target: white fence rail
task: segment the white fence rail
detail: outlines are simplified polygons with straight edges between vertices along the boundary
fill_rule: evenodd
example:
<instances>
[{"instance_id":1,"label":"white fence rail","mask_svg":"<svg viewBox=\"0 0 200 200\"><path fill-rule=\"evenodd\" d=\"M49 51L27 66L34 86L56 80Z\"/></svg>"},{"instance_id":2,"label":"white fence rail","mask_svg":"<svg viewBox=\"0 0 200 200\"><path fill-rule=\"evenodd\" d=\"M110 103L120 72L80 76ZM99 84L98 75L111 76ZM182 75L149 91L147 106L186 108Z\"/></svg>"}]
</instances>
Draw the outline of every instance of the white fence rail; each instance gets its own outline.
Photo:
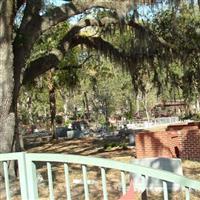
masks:
<instances>
[{"instance_id":1,"label":"white fence rail","mask_svg":"<svg viewBox=\"0 0 200 200\"><path fill-rule=\"evenodd\" d=\"M154 127L162 125L166 125L171 124L180 123L179 117L162 117L158 118L151 119L148 121L141 121L130 123L127 124L127 127L131 129L137 129Z\"/></svg>"},{"instance_id":2,"label":"white fence rail","mask_svg":"<svg viewBox=\"0 0 200 200\"><path fill-rule=\"evenodd\" d=\"M138 174L142 176L155 178L163 180L163 199L166 200L168 199L168 193L167 186L166 182L176 183L185 188L185 199L188 200L190 199L190 190L200 190L200 182L186 178L186 177L174 174L166 171L154 169L133 164L129 164L111 160L107 159L91 157L87 156L69 155L60 154L36 153L12 153L8 154L0 154L0 163L3 163L4 178L6 194L6 199L11 199L10 191L8 162L14 160L18 161L21 196L21 200L35 200L39 199L38 185L37 174L37 168L36 163L46 163L47 171L49 194L49 200L55 200L54 191L54 186L52 172L52 163L59 163L63 164L64 169L64 173L66 194L67 199L70 200L72 199L69 174L69 164L77 164L81 165L83 177L84 191L85 200L89 200L90 195L90 191L88 185L88 181L87 177L88 171L88 166L95 166L99 168L101 173L102 187L103 199L106 200L108 199L108 194L106 181L106 169L113 169L121 171L121 188L122 194L125 194L127 189L126 184L125 173L131 173Z\"/></svg>"}]
</instances>

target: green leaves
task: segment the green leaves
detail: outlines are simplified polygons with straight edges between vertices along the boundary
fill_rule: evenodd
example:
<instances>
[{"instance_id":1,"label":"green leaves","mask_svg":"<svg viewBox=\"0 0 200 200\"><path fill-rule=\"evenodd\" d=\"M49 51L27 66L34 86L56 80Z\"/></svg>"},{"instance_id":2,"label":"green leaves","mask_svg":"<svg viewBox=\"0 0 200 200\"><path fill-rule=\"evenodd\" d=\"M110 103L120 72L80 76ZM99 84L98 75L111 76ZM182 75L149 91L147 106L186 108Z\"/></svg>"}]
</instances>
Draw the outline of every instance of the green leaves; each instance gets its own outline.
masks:
<instances>
[{"instance_id":1,"label":"green leaves","mask_svg":"<svg viewBox=\"0 0 200 200\"><path fill-rule=\"evenodd\" d=\"M29 62L36 59L41 56L44 55L48 54L52 49L56 49L58 46L61 40L62 40L69 28L69 26L67 22L63 22L61 23L49 30L43 34L41 36L37 41L35 44L31 53L31 58L30 56Z\"/></svg>"},{"instance_id":2,"label":"green leaves","mask_svg":"<svg viewBox=\"0 0 200 200\"><path fill-rule=\"evenodd\" d=\"M185 99L191 99L191 96L194 96L199 87L199 78L197 74L199 74L199 67L200 39L198 31L200 27L200 14L197 8L191 9L187 5L183 5L177 10L169 9L159 13L157 15L151 24L151 28L158 37L162 37L166 41L174 45L175 49L172 50L172 54L166 54L168 60L167 65L160 64L164 67L162 73L165 77L163 78L168 80L168 85L176 90L181 88L183 95ZM159 72L158 77L163 77Z\"/></svg>"}]
</instances>

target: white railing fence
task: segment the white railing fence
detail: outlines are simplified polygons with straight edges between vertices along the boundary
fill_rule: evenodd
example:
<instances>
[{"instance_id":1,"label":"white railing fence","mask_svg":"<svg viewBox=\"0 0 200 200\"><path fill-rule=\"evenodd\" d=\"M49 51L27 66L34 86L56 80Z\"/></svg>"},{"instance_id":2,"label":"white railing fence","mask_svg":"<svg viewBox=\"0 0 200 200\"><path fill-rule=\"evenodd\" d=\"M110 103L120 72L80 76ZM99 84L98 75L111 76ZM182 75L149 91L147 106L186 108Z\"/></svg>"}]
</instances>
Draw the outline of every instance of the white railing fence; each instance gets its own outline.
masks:
<instances>
[{"instance_id":1,"label":"white railing fence","mask_svg":"<svg viewBox=\"0 0 200 200\"><path fill-rule=\"evenodd\" d=\"M93 166L99 168L101 180L101 188L103 199L107 200L109 196L108 190L107 181L109 181L107 177L108 170L113 169L118 170L122 179L117 181L120 183L121 189L121 193L125 194L127 190L127 175L132 174L138 174L147 178L150 177L159 179L163 181L163 199L165 200L169 199L167 184L169 182L178 184L184 189L185 199L188 200L190 199L190 194L191 190L198 191L200 190L200 182L186 178L186 177L174 174L166 171L154 169L133 164L129 164L111 160L107 159L91 157L87 156L69 155L62 154L36 153L25 153L16 153L0 154L0 163L2 164L4 173L4 182L6 194L6 199L11 199L9 174L8 163L10 161L16 160L18 162L19 170L19 179L21 195L21 200L35 200L39 199L38 182L38 178L37 174L39 169L38 164L43 165L47 171L48 187L48 199L52 200L57 199L62 199L55 196L54 191L55 182L60 180L55 180L53 172L54 164L58 163L63 166L64 172L65 188L64 188L66 195L65 194L67 200L71 200L73 196L70 175L74 174L73 170L70 170L70 166L76 164L81 166L84 192L84 199L89 200L91 193L89 185L88 174L90 167Z\"/></svg>"},{"instance_id":2,"label":"white railing fence","mask_svg":"<svg viewBox=\"0 0 200 200\"><path fill-rule=\"evenodd\" d=\"M2 163L2 166L4 174L4 180L6 196L6 199L9 200L11 199L11 187L10 185L11 181L9 175L9 163L13 161L17 161L18 166L19 170L19 180L21 196L21 199L26 200L30 199L29 198L27 184L27 178L26 159L25 153L9 153L5 154L0 154L0 167ZM1 195L2 191L0 191L0 198L1 200ZM0 184L1 186L1 182Z\"/></svg>"},{"instance_id":3,"label":"white railing fence","mask_svg":"<svg viewBox=\"0 0 200 200\"><path fill-rule=\"evenodd\" d=\"M179 117L159 117L161 118L155 118L148 120L150 121L145 120L147 121L140 120L142 121L129 122L127 125L128 128L131 129L136 129L147 128L151 128L162 125L167 125L179 123L183 123L183 121L181 121L180 122Z\"/></svg>"}]
</instances>

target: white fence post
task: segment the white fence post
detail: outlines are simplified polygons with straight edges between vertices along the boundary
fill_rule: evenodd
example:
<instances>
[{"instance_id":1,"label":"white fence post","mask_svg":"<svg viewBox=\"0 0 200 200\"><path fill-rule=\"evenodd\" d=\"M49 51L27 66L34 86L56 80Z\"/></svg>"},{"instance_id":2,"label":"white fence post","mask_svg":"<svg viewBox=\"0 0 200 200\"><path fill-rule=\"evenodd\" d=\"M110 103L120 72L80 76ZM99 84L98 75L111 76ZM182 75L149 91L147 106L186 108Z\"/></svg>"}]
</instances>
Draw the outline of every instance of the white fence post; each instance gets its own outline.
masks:
<instances>
[{"instance_id":1,"label":"white fence post","mask_svg":"<svg viewBox=\"0 0 200 200\"><path fill-rule=\"evenodd\" d=\"M30 158L29 154L25 154L26 162L26 172L27 174L28 186L29 200L37 200L38 198L38 194L37 173L36 166L32 159Z\"/></svg>"},{"instance_id":2,"label":"white fence post","mask_svg":"<svg viewBox=\"0 0 200 200\"><path fill-rule=\"evenodd\" d=\"M26 166L25 154L23 151L22 154L21 152L18 160L19 176L20 185L21 195L21 199L23 200L27 200L29 199L28 194L28 184L27 186L28 179L27 181Z\"/></svg>"}]
</instances>

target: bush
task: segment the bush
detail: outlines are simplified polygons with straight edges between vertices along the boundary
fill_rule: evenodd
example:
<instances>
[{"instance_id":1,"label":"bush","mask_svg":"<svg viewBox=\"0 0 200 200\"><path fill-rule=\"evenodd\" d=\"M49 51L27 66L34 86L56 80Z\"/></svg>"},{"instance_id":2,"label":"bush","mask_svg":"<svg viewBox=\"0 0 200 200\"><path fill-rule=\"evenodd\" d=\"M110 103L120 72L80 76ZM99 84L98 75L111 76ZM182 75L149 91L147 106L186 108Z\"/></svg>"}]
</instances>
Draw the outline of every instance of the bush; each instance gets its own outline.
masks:
<instances>
[{"instance_id":1,"label":"bush","mask_svg":"<svg viewBox=\"0 0 200 200\"><path fill-rule=\"evenodd\" d=\"M124 150L128 149L127 148L127 144L126 143L122 143L113 142L109 143L104 144L104 149L108 151L112 149L114 147L120 147Z\"/></svg>"},{"instance_id":2,"label":"bush","mask_svg":"<svg viewBox=\"0 0 200 200\"><path fill-rule=\"evenodd\" d=\"M200 121L200 113L195 113L197 114L193 114L191 119L195 121Z\"/></svg>"},{"instance_id":3,"label":"bush","mask_svg":"<svg viewBox=\"0 0 200 200\"><path fill-rule=\"evenodd\" d=\"M108 128L109 132L113 132L117 130L117 127L116 127L112 125Z\"/></svg>"},{"instance_id":4,"label":"bush","mask_svg":"<svg viewBox=\"0 0 200 200\"><path fill-rule=\"evenodd\" d=\"M200 113L196 113L194 114L190 114L183 116L179 119L184 120L190 119L196 121L200 121Z\"/></svg>"},{"instance_id":5,"label":"bush","mask_svg":"<svg viewBox=\"0 0 200 200\"><path fill-rule=\"evenodd\" d=\"M72 121L74 121L69 119L67 120L66 120L64 125L68 127L71 123L72 125Z\"/></svg>"},{"instance_id":6,"label":"bush","mask_svg":"<svg viewBox=\"0 0 200 200\"><path fill-rule=\"evenodd\" d=\"M106 121L104 115L100 115L98 118L98 123L103 126L104 124L105 126Z\"/></svg>"},{"instance_id":7,"label":"bush","mask_svg":"<svg viewBox=\"0 0 200 200\"><path fill-rule=\"evenodd\" d=\"M58 114L55 118L55 122L58 124L62 124L63 122L63 117L59 115Z\"/></svg>"}]
</instances>

